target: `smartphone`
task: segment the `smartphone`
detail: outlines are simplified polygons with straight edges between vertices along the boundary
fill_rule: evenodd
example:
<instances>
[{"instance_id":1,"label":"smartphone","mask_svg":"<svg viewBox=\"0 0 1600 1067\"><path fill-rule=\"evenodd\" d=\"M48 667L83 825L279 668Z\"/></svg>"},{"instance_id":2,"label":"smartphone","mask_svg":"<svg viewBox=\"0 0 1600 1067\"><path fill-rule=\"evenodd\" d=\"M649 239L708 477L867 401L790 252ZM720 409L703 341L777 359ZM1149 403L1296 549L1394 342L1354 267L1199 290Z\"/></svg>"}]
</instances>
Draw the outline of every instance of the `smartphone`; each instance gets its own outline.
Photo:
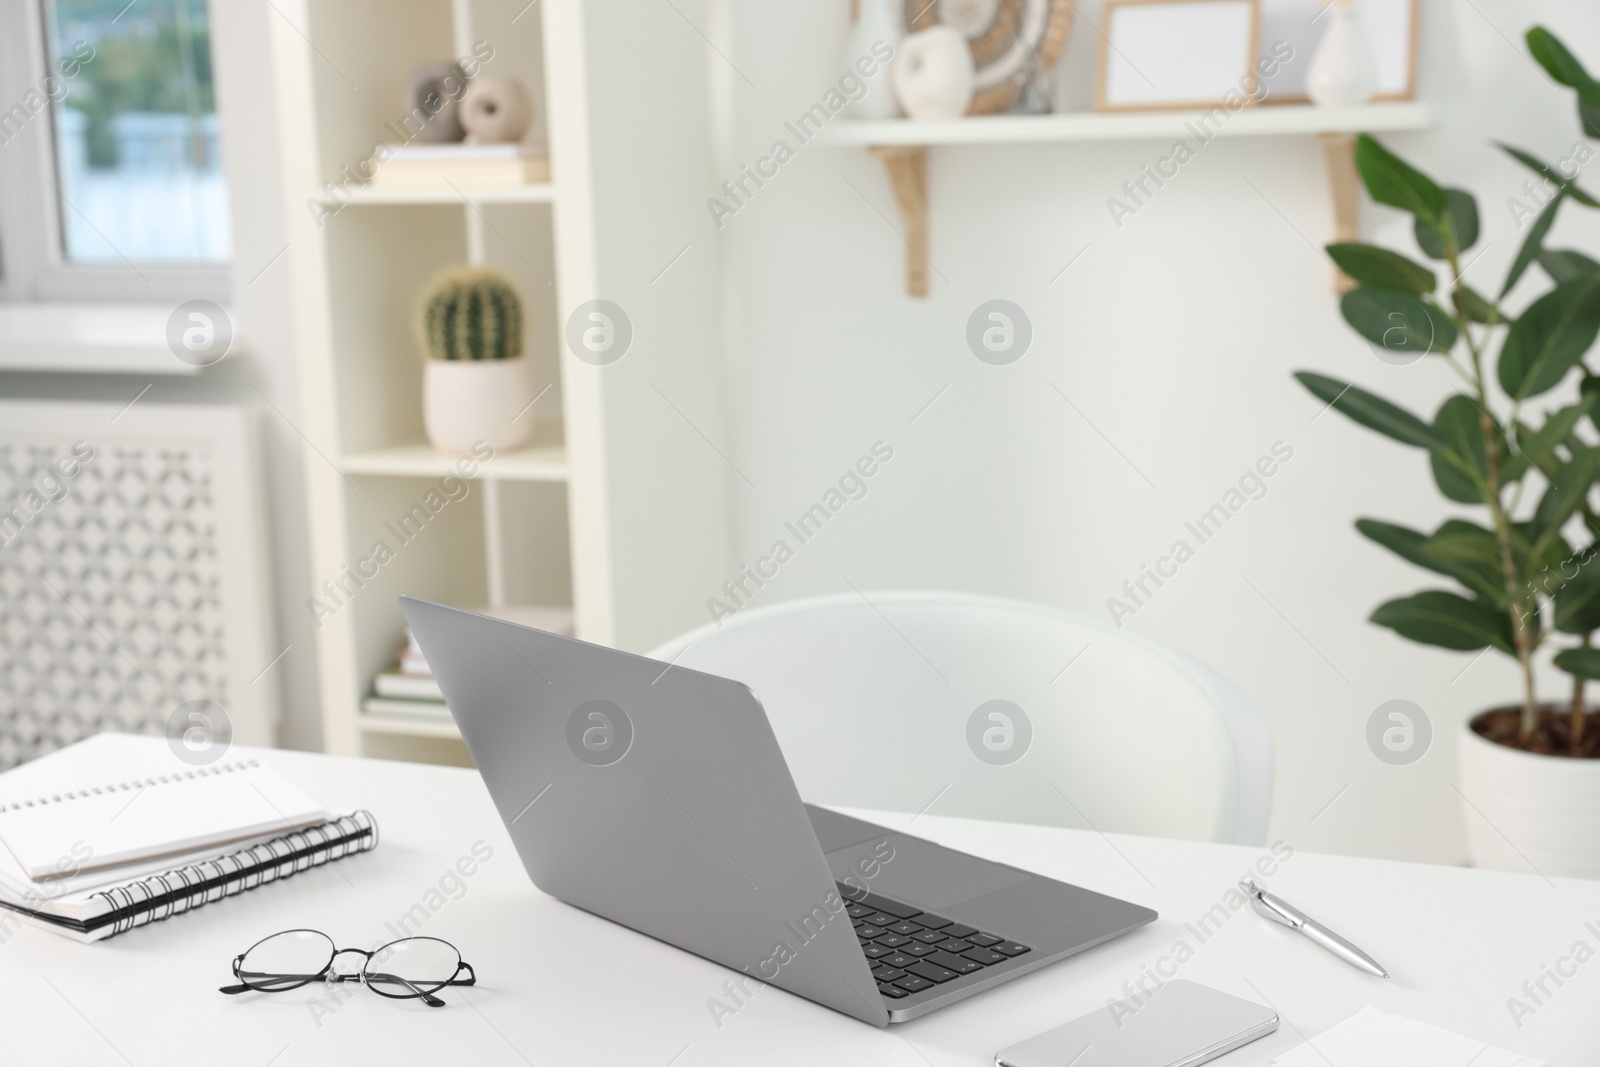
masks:
<instances>
[{"instance_id":1,"label":"smartphone","mask_svg":"<svg viewBox=\"0 0 1600 1067\"><path fill-rule=\"evenodd\" d=\"M999 1067L1141 1067L1195 1067L1277 1030L1280 1021L1276 1011L1190 981L1172 980L1146 994L1109 1003L1087 1015L1002 1050L995 1057Z\"/></svg>"}]
</instances>

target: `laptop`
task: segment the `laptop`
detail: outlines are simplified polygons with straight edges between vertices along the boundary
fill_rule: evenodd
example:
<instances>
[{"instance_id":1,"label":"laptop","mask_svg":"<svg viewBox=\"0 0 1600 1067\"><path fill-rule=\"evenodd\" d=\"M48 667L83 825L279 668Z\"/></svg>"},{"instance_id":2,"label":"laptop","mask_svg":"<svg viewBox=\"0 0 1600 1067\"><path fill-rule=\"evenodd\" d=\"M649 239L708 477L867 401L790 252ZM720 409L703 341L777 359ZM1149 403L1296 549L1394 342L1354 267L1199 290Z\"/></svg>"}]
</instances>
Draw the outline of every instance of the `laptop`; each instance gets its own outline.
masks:
<instances>
[{"instance_id":1,"label":"laptop","mask_svg":"<svg viewBox=\"0 0 1600 1067\"><path fill-rule=\"evenodd\" d=\"M574 906L742 973L730 994L720 985L707 991L732 1013L763 982L879 1027L915 1018L1115 938L1157 918L1148 908L950 849L910 835L803 803L758 698L739 682L404 596L402 608L532 881L540 890Z\"/></svg>"}]
</instances>

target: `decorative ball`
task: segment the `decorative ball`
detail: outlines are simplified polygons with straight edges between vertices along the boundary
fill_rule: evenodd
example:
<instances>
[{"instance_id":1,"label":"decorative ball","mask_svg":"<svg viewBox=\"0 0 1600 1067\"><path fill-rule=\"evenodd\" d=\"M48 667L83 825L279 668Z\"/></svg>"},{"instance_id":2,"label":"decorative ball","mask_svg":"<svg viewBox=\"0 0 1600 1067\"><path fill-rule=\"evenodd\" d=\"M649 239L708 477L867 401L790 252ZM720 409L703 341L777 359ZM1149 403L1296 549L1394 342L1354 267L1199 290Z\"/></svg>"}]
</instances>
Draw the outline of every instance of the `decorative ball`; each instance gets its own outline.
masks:
<instances>
[{"instance_id":1,"label":"decorative ball","mask_svg":"<svg viewBox=\"0 0 1600 1067\"><path fill-rule=\"evenodd\" d=\"M519 141L531 125L534 117L533 101L524 86L515 79L481 77L471 82L462 104L461 121L467 132L468 140L475 143L510 143Z\"/></svg>"},{"instance_id":2,"label":"decorative ball","mask_svg":"<svg viewBox=\"0 0 1600 1067\"><path fill-rule=\"evenodd\" d=\"M401 125L414 133L415 140L428 143L460 142L466 133L460 120L461 105L470 83L458 64L451 63L429 63L416 67L409 78L402 103L405 114Z\"/></svg>"}]
</instances>

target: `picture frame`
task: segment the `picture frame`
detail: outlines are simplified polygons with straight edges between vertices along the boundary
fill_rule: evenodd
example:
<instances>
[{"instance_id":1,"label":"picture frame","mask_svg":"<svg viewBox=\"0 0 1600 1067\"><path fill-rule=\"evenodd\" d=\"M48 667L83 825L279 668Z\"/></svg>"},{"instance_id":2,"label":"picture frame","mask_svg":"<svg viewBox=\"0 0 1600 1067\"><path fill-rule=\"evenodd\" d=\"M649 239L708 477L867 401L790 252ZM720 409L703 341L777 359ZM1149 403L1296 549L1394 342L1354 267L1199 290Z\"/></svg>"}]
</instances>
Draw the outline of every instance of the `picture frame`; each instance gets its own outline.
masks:
<instances>
[{"instance_id":1,"label":"picture frame","mask_svg":"<svg viewBox=\"0 0 1600 1067\"><path fill-rule=\"evenodd\" d=\"M1405 101L1415 99L1421 1L1417 0L1354 0L1358 20L1362 27L1378 74L1378 88L1373 98L1375 102ZM1307 75L1327 22L1322 18L1329 5L1325 0L1261 0L1261 24L1258 51L1268 53L1281 42L1286 42L1295 50L1293 60L1281 64L1276 75L1265 80L1266 95L1261 103L1269 105L1309 104L1306 88Z\"/></svg>"},{"instance_id":2,"label":"picture frame","mask_svg":"<svg viewBox=\"0 0 1600 1067\"><path fill-rule=\"evenodd\" d=\"M1259 44L1260 0L1107 0L1103 10L1095 95L1096 112L1205 109L1229 104L1229 94L1253 102Z\"/></svg>"}]
</instances>

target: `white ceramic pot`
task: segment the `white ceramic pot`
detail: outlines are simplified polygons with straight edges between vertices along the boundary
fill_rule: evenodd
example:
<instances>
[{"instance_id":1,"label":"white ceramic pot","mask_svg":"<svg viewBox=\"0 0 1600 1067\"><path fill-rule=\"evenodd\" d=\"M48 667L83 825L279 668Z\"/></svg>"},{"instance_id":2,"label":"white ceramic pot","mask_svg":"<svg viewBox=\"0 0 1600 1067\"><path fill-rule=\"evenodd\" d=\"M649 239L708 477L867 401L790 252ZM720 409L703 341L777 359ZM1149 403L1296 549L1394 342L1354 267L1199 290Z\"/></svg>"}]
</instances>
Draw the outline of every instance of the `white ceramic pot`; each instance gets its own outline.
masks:
<instances>
[{"instance_id":1,"label":"white ceramic pot","mask_svg":"<svg viewBox=\"0 0 1600 1067\"><path fill-rule=\"evenodd\" d=\"M1321 107L1353 107L1368 103L1376 91L1377 76L1370 50L1352 4L1348 2L1335 2L1328 13L1329 23L1307 73L1307 92L1312 102Z\"/></svg>"},{"instance_id":2,"label":"white ceramic pot","mask_svg":"<svg viewBox=\"0 0 1600 1067\"><path fill-rule=\"evenodd\" d=\"M534 398L532 370L526 357L480 361L427 359L423 383L423 414L425 431L432 446L445 452L468 452L476 442L485 442L495 449L512 448L527 442L534 424L533 412L524 410Z\"/></svg>"},{"instance_id":3,"label":"white ceramic pot","mask_svg":"<svg viewBox=\"0 0 1600 1067\"><path fill-rule=\"evenodd\" d=\"M948 26L937 26L906 36L892 66L892 80L896 95L907 114L914 120L936 120L957 118L965 113L972 98L974 86L974 66L966 38L958 31Z\"/></svg>"},{"instance_id":4,"label":"white ceramic pot","mask_svg":"<svg viewBox=\"0 0 1600 1067\"><path fill-rule=\"evenodd\" d=\"M1547 876L1600 878L1600 759L1579 759L1530 753L1493 743L1466 726L1459 747L1459 787L1473 866L1528 873L1530 866Z\"/></svg>"}]
</instances>

